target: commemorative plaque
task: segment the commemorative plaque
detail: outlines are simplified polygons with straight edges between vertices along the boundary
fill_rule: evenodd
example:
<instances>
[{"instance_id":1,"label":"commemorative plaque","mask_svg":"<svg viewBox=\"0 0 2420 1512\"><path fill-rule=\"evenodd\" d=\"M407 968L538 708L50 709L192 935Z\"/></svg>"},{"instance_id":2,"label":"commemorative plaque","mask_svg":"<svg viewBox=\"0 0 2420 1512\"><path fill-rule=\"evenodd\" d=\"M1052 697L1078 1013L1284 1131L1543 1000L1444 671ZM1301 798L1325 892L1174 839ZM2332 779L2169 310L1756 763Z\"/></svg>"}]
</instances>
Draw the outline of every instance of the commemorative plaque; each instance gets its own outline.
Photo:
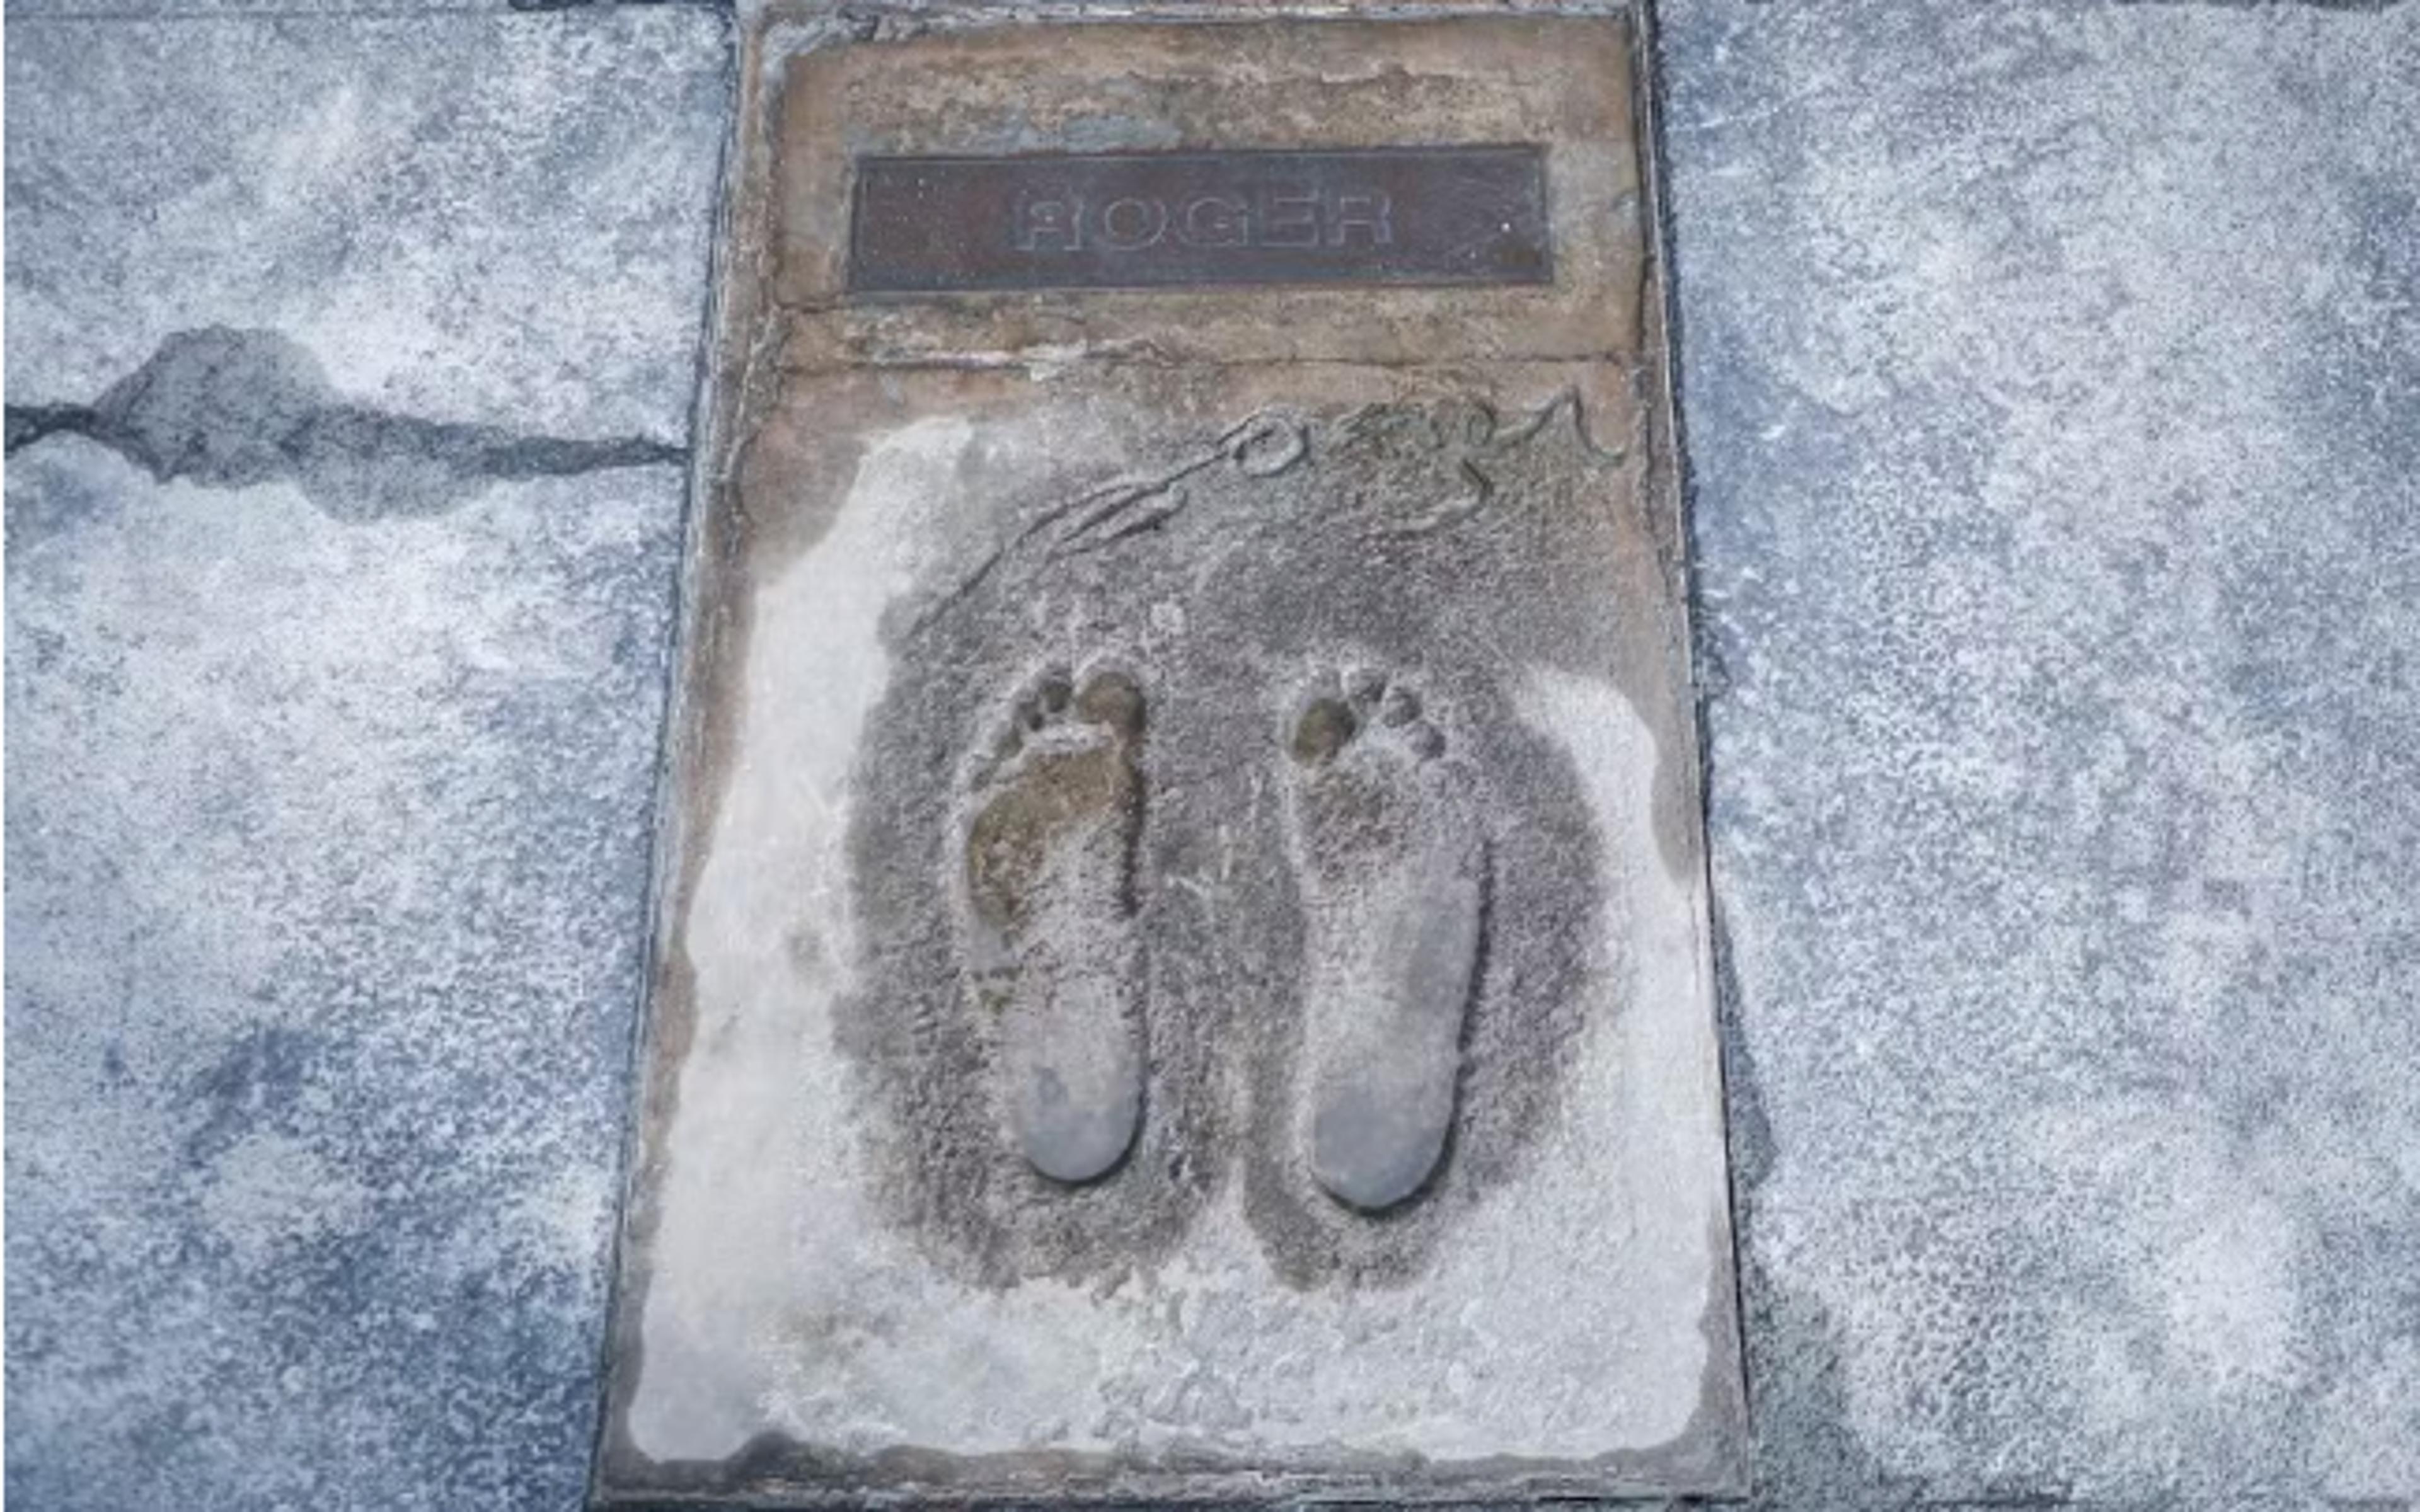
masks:
<instances>
[{"instance_id":1,"label":"commemorative plaque","mask_svg":"<svg viewBox=\"0 0 2420 1512\"><path fill-rule=\"evenodd\" d=\"M985 158L861 159L857 164L848 286L865 292L1272 284L1539 284L1552 281L1541 148L1529 146L1315 152L1276 151Z\"/></svg>"},{"instance_id":2,"label":"commemorative plaque","mask_svg":"<svg viewBox=\"0 0 2420 1512\"><path fill-rule=\"evenodd\" d=\"M986 26L841 44L772 15L754 33L690 590L639 1151L628 1197L597 1494L602 1502L1454 1500L1738 1491L1744 1439L1693 714L1634 24L1626 16Z\"/></svg>"}]
</instances>

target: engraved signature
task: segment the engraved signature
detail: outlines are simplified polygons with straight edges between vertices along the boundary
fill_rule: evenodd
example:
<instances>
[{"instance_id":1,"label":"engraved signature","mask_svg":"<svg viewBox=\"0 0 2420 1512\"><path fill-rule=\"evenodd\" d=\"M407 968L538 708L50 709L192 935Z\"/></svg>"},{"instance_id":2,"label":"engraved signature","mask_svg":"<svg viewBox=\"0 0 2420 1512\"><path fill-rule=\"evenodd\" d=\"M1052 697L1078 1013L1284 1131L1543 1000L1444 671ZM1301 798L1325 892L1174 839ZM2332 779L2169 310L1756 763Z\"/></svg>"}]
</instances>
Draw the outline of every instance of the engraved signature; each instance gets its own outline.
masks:
<instances>
[{"instance_id":1,"label":"engraved signature","mask_svg":"<svg viewBox=\"0 0 2420 1512\"><path fill-rule=\"evenodd\" d=\"M1592 455L1618 464L1627 459L1629 447L1601 445L1590 432L1579 392L1574 387L1508 422L1493 406L1474 399L1436 406L1388 404L1366 405L1323 424L1279 408L1260 410L1167 468L1113 481L1046 507L980 560L956 584L920 613L910 629L921 630L979 585L1007 558L1037 546L1046 561L1103 551L1163 529L1193 502L1187 484L1225 466L1246 480L1265 480L1285 473L1322 452L1368 447L1388 452L1456 453L1453 470L1463 486L1459 492L1386 528L1392 536L1418 536L1450 529L1482 514L1499 495L1492 464L1544 434L1560 418L1567 418L1575 439Z\"/></svg>"}]
</instances>

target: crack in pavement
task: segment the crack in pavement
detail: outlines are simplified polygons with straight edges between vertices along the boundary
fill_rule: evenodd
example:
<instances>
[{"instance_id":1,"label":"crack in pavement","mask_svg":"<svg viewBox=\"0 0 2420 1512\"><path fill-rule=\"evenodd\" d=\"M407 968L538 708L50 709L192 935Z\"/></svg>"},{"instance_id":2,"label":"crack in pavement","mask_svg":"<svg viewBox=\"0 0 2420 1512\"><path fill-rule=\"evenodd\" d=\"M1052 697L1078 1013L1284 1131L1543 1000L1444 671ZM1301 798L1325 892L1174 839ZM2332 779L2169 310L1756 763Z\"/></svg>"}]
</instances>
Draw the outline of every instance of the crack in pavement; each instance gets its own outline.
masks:
<instances>
[{"instance_id":1,"label":"crack in pavement","mask_svg":"<svg viewBox=\"0 0 2420 1512\"><path fill-rule=\"evenodd\" d=\"M6 455L61 433L82 436L116 451L163 482L183 477L208 487L237 488L289 481L330 517L352 522L442 514L460 505L495 483L688 461L688 447L640 437L588 440L523 434L494 426L401 416L342 398L308 349L277 332L212 326L171 334L147 362L90 404L7 405Z\"/></svg>"}]
</instances>

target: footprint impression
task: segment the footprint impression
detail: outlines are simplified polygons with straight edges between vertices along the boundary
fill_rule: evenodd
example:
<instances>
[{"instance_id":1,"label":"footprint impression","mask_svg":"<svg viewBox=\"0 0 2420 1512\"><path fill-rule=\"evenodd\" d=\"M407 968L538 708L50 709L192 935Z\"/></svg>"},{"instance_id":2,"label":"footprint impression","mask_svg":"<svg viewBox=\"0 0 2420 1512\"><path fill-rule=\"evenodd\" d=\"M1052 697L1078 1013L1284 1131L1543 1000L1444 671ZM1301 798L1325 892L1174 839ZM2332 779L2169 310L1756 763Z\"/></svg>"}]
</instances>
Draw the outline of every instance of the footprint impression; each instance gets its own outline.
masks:
<instances>
[{"instance_id":1,"label":"footprint impression","mask_svg":"<svg viewBox=\"0 0 2420 1512\"><path fill-rule=\"evenodd\" d=\"M1135 864L1144 803L1140 761L1145 701L1133 677L1103 669L1078 685L1064 671L1047 671L1017 699L976 783L975 809L965 844L965 949L979 1008L997 1017L998 1083L1011 1129L1026 1159L1045 1176L1070 1185L1096 1180L1116 1168L1135 1138L1142 1105L1142 951L1136 921Z\"/></svg>"},{"instance_id":2,"label":"footprint impression","mask_svg":"<svg viewBox=\"0 0 2420 1512\"><path fill-rule=\"evenodd\" d=\"M1419 1195L1443 1160L1453 1120L1464 1021L1479 964L1487 887L1487 850L1466 771L1443 758L1446 742L1411 688L1363 671L1314 693L1295 719L1289 744L1295 775L1289 809L1306 919L1303 1106L1297 1120L1313 1177L1331 1196L1364 1213L1380 1213Z\"/></svg>"}]
</instances>

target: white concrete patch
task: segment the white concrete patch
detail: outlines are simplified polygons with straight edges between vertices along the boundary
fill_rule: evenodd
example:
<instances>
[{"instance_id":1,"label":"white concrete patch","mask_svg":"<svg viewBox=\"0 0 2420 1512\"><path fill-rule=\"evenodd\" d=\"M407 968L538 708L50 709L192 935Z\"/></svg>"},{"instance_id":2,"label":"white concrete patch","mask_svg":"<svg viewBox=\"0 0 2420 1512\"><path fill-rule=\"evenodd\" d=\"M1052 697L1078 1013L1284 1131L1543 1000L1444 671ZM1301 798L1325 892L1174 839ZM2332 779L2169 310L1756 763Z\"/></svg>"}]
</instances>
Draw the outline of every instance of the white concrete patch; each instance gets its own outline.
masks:
<instances>
[{"instance_id":1,"label":"white concrete patch","mask_svg":"<svg viewBox=\"0 0 2420 1512\"><path fill-rule=\"evenodd\" d=\"M1134 1457L1181 1449L1253 1456L1337 1453L1575 1460L1666 1444L1688 1428L1711 1365L1706 1313L1722 1306L1723 1157L1701 881L1654 863L1620 866L1604 908L1598 978L1572 1056L1564 1115L1520 1177L1489 1195L1417 1281L1392 1288L1295 1290L1273 1273L1230 1189L1169 1261L1091 1287L1036 1278L994 1291L955 1280L885 1221L872 1192L861 1126L878 1116L834 1049L834 1006L861 970L846 832L859 729L889 676L877 628L942 542L992 531L955 479L978 434L963 420L922 420L873 441L826 535L757 596L737 758L678 946L695 978L695 1035L661 1140L660 1223L648 1251L628 1434L635 1450L658 1461L722 1459L768 1429L830 1451L869 1456L906 1444L975 1457L1039 1447ZM1612 686L1537 669L1515 702L1575 763L1606 856L1655 857L1653 736Z\"/></svg>"}]
</instances>

